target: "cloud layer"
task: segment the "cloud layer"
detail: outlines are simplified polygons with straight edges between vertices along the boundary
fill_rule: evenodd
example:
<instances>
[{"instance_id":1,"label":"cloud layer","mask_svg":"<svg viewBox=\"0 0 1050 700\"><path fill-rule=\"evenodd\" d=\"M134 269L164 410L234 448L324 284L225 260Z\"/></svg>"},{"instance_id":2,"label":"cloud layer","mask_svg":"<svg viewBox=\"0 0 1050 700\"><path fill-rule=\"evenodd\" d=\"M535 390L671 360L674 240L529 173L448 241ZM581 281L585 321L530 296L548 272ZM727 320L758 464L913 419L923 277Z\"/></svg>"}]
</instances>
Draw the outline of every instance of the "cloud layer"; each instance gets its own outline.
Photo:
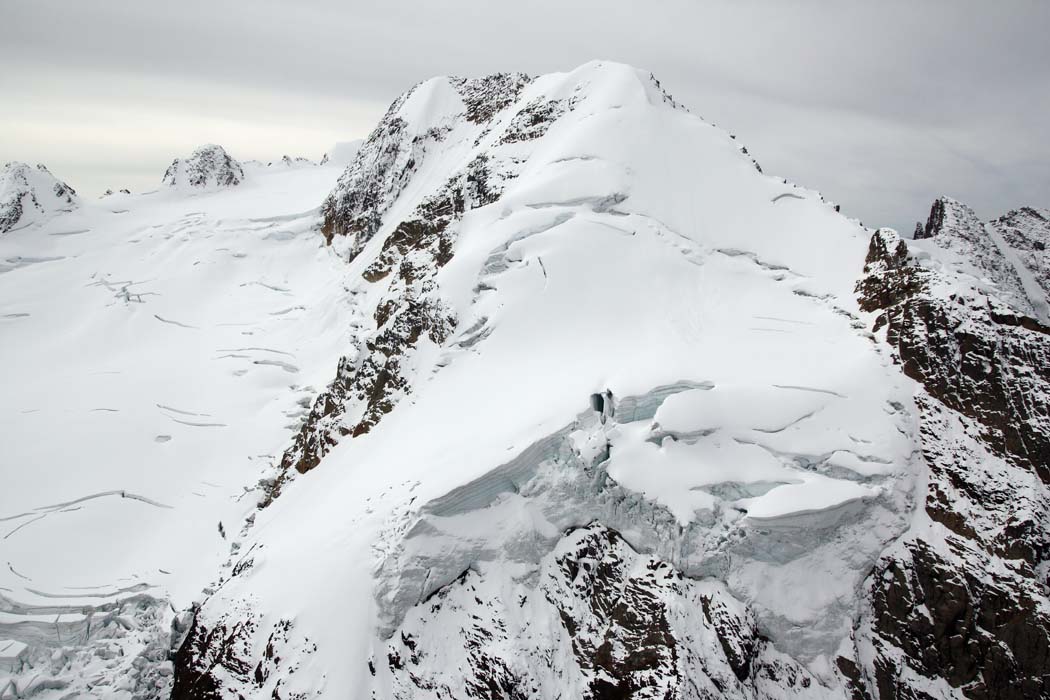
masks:
<instances>
[{"instance_id":1,"label":"cloud layer","mask_svg":"<svg viewBox=\"0 0 1050 700\"><path fill-rule=\"evenodd\" d=\"M153 188L171 159L204 142L219 142L240 158L274 159L285 153L318 157L333 143L366 135L392 98L419 80L438 74L479 75L508 69L536 73L568 69L593 58L619 60L652 70L681 103L740 137L767 171L821 191L867 224L908 228L942 192L968 202L987 218L1023 204L1050 206L1050 47L1050 4L1031 0L1004 3L944 2L662 1L483 3L451 0L435 3L278 2L271 0L70 3L47 0L8 0L0 5L0 160L44 161L59 176L91 195L109 187Z\"/></svg>"}]
</instances>

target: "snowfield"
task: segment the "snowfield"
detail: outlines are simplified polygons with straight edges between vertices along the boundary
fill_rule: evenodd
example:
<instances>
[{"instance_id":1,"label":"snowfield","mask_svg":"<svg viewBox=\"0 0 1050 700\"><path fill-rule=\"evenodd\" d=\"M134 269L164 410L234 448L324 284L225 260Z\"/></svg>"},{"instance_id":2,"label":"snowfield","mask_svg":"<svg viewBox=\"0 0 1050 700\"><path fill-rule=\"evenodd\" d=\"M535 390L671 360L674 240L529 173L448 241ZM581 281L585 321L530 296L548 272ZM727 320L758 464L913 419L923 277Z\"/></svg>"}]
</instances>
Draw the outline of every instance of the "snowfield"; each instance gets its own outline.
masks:
<instances>
[{"instance_id":1,"label":"snowfield","mask_svg":"<svg viewBox=\"0 0 1050 700\"><path fill-rule=\"evenodd\" d=\"M183 609L213 580L255 499L244 490L254 486L284 447L317 390L327 382L346 337L344 267L313 235L317 205L340 173L336 168L260 173L234 189L190 193L166 188L141 195L112 195L0 236L0 308L3 466L0 493L0 637L23 634L35 624L48 644L84 632L95 609L145 593Z\"/></svg>"},{"instance_id":2,"label":"snowfield","mask_svg":"<svg viewBox=\"0 0 1050 700\"><path fill-rule=\"evenodd\" d=\"M340 144L319 166L300 159L240 164L215 145L173 163L156 193L110 195L0 234L0 354L3 463L0 473L0 637L30 646L0 669L0 684L43 697L303 698L630 697L846 698L885 677L883 630L875 587L917 540L949 559L960 551L925 509L932 415L916 372L902 370L876 304L860 305L857 286L881 241L816 193L765 174L736 140L683 109L650 74L619 64L595 61L565 74L426 80L395 101L368 141ZM976 275L963 248L983 251L978 266L1003 273L967 288L969 294L995 293L1019 276L1013 299L1045 310L1036 279L997 258L1006 242L977 238L955 245L915 244L925 274ZM954 697L959 684L907 670L894 675L938 698ZM950 432L969 451L972 430Z\"/></svg>"}]
</instances>

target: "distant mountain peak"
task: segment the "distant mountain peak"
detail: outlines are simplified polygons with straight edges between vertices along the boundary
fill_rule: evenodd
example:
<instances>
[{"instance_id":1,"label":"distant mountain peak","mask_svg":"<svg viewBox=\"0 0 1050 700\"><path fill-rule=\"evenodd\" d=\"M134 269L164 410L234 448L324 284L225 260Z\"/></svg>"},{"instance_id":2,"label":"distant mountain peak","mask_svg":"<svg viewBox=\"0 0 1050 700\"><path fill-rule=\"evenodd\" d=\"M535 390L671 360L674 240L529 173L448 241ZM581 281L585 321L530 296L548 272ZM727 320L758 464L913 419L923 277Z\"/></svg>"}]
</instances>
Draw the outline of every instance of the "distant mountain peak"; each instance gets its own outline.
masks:
<instances>
[{"instance_id":1,"label":"distant mountain peak","mask_svg":"<svg viewBox=\"0 0 1050 700\"><path fill-rule=\"evenodd\" d=\"M41 220L57 212L68 211L79 206L79 199L74 189L54 176L44 165L39 164L34 167L20 162L7 162L0 171L0 233L4 233L17 227Z\"/></svg>"},{"instance_id":2,"label":"distant mountain peak","mask_svg":"<svg viewBox=\"0 0 1050 700\"><path fill-rule=\"evenodd\" d=\"M1050 294L1050 253L1046 250L1050 241L1050 211L1024 207L1010 212L992 221L983 222L969 206L949 197L943 196L934 201L925 225L917 224L914 238L918 241L929 241L944 253L937 256L946 265L976 279L978 283L994 285L990 291L1002 301L1022 313L1048 321L1047 298Z\"/></svg>"},{"instance_id":3,"label":"distant mountain peak","mask_svg":"<svg viewBox=\"0 0 1050 700\"><path fill-rule=\"evenodd\" d=\"M364 139L356 139L351 141L341 142L336 143L325 153L320 162L320 165L337 165L345 167L351 163L364 142Z\"/></svg>"},{"instance_id":4,"label":"distant mountain peak","mask_svg":"<svg viewBox=\"0 0 1050 700\"><path fill-rule=\"evenodd\" d=\"M981 222L973 210L964 204L950 197L940 196L933 203L924 227L920 221L916 225L915 240L927 239L942 235L954 235L961 234L967 237L980 235Z\"/></svg>"},{"instance_id":5,"label":"distant mountain peak","mask_svg":"<svg viewBox=\"0 0 1050 700\"><path fill-rule=\"evenodd\" d=\"M307 158L300 156L292 157L288 155L284 155L280 160L268 163L268 166L280 166L286 168L290 168L309 167L317 165L315 162Z\"/></svg>"},{"instance_id":6,"label":"distant mountain peak","mask_svg":"<svg viewBox=\"0 0 1050 700\"><path fill-rule=\"evenodd\" d=\"M204 189L215 189L239 185L244 180L244 171L241 163L234 159L220 145L208 144L198 148L186 159L175 159L163 175L163 184L172 187L190 187Z\"/></svg>"}]
</instances>

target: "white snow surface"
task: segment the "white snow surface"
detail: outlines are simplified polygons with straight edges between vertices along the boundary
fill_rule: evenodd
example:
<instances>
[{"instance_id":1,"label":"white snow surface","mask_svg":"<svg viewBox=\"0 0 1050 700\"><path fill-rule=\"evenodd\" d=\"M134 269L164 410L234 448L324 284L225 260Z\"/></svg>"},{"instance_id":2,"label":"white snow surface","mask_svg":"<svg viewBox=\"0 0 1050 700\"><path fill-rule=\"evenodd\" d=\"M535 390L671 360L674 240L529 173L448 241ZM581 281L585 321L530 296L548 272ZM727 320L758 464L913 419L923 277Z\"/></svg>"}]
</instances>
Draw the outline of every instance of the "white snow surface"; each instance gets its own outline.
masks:
<instances>
[{"instance_id":1,"label":"white snow surface","mask_svg":"<svg viewBox=\"0 0 1050 700\"><path fill-rule=\"evenodd\" d=\"M442 299L456 312L460 329L485 328L481 341L459 344L467 334L420 353L414 390L367 435L342 441L314 471L298 479L258 519L248 538L255 565L219 590L209 604L218 612L248 601L270 621L289 618L317 650L302 657L293 687L337 697L371 686L384 698L392 691L383 671L382 626L400 616L398 558L411 559L412 546L403 542L424 506L467 484L486 485L485 475L573 421L596 392L625 398L684 380L709 388L683 393L647 418L609 426L609 475L685 525L702 528L717 499L748 514L731 525L744 538L776 522L815 532L811 556L797 553L778 563L761 556L734 562L730 581L735 593L757 607L775 641L809 657L828 652L827 639L806 636L848 632L849 606L880 547L903 527L912 474L911 387L865 329L852 292L865 256L869 233L838 214L819 195L762 175L726 134L672 104L645 73L615 63L590 63L570 73L538 77L486 128L457 118L464 106L446 78L418 85L398 114L416 131L448 126L448 136L430 151L383 220L384 226L350 267L352 277L370 265L388 232L422 200L481 151L518 173L496 203L468 212L459 224L454 258L438 274ZM459 535L437 535L415 546L432 558L456 561L526 527L548 534L566 523L546 522L528 500L512 496L480 497ZM500 134L519 109L536 99L571 101L572 107L535 142L500 144ZM873 503L863 536L848 545L822 542L844 505ZM680 441L646 441L657 428L704 432ZM704 488L729 483L748 495L717 498ZM433 575L420 594L452 579ZM381 668L373 680L365 663L372 657ZM635 538L633 546L652 550L657 544ZM834 517L799 520L822 512Z\"/></svg>"},{"instance_id":2,"label":"white snow surface","mask_svg":"<svg viewBox=\"0 0 1050 700\"><path fill-rule=\"evenodd\" d=\"M0 237L0 412L0 598L22 605L100 605L142 590L184 608L213 580L231 549L218 527L232 540L255 505L256 496L243 497L283 449L317 390L328 381L345 340L344 266L315 236L316 206L338 177L338 168L309 168L261 174L234 190L191 195L170 189L142 195L116 194ZM17 623L25 617L3 611L0 623Z\"/></svg>"},{"instance_id":3,"label":"white snow surface","mask_svg":"<svg viewBox=\"0 0 1050 700\"><path fill-rule=\"evenodd\" d=\"M351 141L339 142L333 145L322 157L321 164L326 164L334 166L345 167L351 164L363 144L363 139L356 139Z\"/></svg>"}]
</instances>

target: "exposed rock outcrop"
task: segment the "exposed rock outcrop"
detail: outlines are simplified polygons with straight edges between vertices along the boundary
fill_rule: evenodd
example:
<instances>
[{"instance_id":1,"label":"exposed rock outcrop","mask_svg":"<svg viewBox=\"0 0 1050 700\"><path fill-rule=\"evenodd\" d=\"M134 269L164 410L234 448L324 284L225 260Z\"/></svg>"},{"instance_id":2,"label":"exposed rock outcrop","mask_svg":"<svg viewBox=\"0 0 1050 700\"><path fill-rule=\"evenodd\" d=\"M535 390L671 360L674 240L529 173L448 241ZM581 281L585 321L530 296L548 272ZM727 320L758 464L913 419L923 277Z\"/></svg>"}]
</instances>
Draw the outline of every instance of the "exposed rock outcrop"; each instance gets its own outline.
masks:
<instances>
[{"instance_id":1,"label":"exposed rock outcrop","mask_svg":"<svg viewBox=\"0 0 1050 700\"><path fill-rule=\"evenodd\" d=\"M444 141L457 123L466 122L470 125L487 126L497 113L512 104L529 78L519 74L497 74L480 79L442 78L419 84L396 100L356 154L353 161L322 206L322 233L330 244L335 236L347 236L348 257L352 260L378 231L385 213L397 198L428 152ZM426 104L430 100L444 100L444 110L435 114L429 114L426 122L416 123L417 102Z\"/></svg>"},{"instance_id":2,"label":"exposed rock outcrop","mask_svg":"<svg viewBox=\"0 0 1050 700\"><path fill-rule=\"evenodd\" d=\"M981 426L983 440L998 453L1037 472L1044 481L1050 482L1050 328L1008 307L996 297L985 294L977 287L920 266L910 258L906 244L892 233L881 229L872 239L864 278L858 286L863 309L881 311L874 330L886 328L886 341L895 348L905 374L920 382L933 397ZM989 262L990 269L1004 269L996 262Z\"/></svg>"},{"instance_id":3,"label":"exposed rock outcrop","mask_svg":"<svg viewBox=\"0 0 1050 700\"><path fill-rule=\"evenodd\" d=\"M361 273L366 282L386 289L371 318L376 330L360 341L357 355L341 359L335 379L319 397L280 463L280 474L267 500L271 499L292 472L309 472L340 437L366 434L410 387L409 357L422 340L440 346L455 329L457 319L441 300L434 276L452 258L456 223L467 211L495 202L507 180L514 178L520 162L477 146L498 113L512 103L529 78L519 75L498 74L480 79L439 79L418 85L394 102L322 206L322 233L329 245L337 235L346 237L346 257L352 262L385 223L387 234L376 257ZM443 143L451 133L471 132L477 154L449 175L444 187L420 200L412 212L396 223L384 221L384 215L430 152L455 146ZM419 103L440 97L453 106L431 116L420 134L412 119ZM511 120L511 125L528 123L530 129L543 131L563 110L531 114L529 106Z\"/></svg>"},{"instance_id":4,"label":"exposed rock outcrop","mask_svg":"<svg viewBox=\"0 0 1050 700\"><path fill-rule=\"evenodd\" d=\"M874 326L883 330L905 373L922 386L918 401L922 451L929 473L924 509L932 524L914 531L887 552L872 575L870 603L857 632L868 657L871 684L880 698L941 698L958 688L967 699L1032 699L1050 696L1050 605L1047 598L1047 560L1050 538L1047 510L1050 500L1050 329L1004 302L1004 298L1025 309L1032 308L1018 292L1011 264L997 247L989 245L983 228L950 200L937 200L924 233L952 254L966 246L973 266L1001 282L1003 298L950 265L923 264L892 231L879 230L872 239L863 281L858 285L863 307L881 312Z\"/></svg>"},{"instance_id":5,"label":"exposed rock outcrop","mask_svg":"<svg viewBox=\"0 0 1050 700\"><path fill-rule=\"evenodd\" d=\"M389 643L385 661L394 682L393 697L528 698L570 696L588 699L644 698L777 697L772 688L795 697L822 697L827 690L803 667L778 653L759 633L754 616L718 582L690 580L668 563L636 551L615 531L594 523L566 533L542 566L535 586L501 584L498 572L468 570L420 604Z\"/></svg>"},{"instance_id":6,"label":"exposed rock outcrop","mask_svg":"<svg viewBox=\"0 0 1050 700\"><path fill-rule=\"evenodd\" d=\"M293 157L284 154L280 160L268 163L268 167L272 167L276 166L288 169L293 169L298 168L314 166L318 164L307 158L301 156Z\"/></svg>"}]
</instances>

